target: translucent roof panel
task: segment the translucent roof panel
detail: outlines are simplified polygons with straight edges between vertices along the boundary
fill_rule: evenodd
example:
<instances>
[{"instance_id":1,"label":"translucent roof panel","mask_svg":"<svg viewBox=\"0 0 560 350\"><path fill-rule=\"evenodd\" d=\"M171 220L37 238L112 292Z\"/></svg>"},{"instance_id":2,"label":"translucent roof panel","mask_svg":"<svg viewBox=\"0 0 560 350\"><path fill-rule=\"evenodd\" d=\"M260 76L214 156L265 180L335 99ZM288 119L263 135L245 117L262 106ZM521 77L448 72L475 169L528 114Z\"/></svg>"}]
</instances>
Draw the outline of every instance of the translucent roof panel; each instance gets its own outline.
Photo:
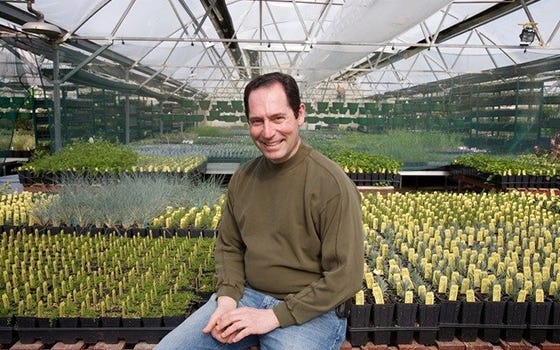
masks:
<instances>
[{"instance_id":1,"label":"translucent roof panel","mask_svg":"<svg viewBox=\"0 0 560 350\"><path fill-rule=\"evenodd\" d=\"M19 50L28 52L20 56L29 70L52 67L53 43L61 48L61 65L99 76L109 76L115 81L128 82L162 92L161 96L201 96L218 99L240 99L243 85L257 74L278 70L293 74L302 83L304 96L311 100L335 99L343 88L346 99L359 100L392 91L473 73L554 57L560 54L560 25L557 0L426 0L422 1L402 0L278 0L266 1L244 0L174 0L162 1L140 0L117 1L103 0L35 0L32 5L34 10L43 13L45 21L59 27L65 34L52 40L22 31L23 24L34 19L36 15L28 12L26 1L2 1L0 15L2 53L8 56ZM537 39L527 47L520 47L519 36L523 24L530 24L537 32Z\"/></svg>"}]
</instances>

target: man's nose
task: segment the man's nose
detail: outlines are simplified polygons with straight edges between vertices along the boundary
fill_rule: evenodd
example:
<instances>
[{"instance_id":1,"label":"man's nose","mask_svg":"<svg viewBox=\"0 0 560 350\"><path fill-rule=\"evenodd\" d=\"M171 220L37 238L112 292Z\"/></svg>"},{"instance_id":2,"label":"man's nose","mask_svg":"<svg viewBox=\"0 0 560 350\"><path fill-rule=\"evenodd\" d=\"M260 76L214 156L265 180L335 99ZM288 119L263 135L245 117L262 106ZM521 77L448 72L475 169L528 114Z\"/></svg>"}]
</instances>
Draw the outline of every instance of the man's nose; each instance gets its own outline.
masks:
<instances>
[{"instance_id":1,"label":"man's nose","mask_svg":"<svg viewBox=\"0 0 560 350\"><path fill-rule=\"evenodd\" d=\"M274 125L271 122L265 121L263 125L263 136L267 138L269 138L273 136L276 130Z\"/></svg>"}]
</instances>

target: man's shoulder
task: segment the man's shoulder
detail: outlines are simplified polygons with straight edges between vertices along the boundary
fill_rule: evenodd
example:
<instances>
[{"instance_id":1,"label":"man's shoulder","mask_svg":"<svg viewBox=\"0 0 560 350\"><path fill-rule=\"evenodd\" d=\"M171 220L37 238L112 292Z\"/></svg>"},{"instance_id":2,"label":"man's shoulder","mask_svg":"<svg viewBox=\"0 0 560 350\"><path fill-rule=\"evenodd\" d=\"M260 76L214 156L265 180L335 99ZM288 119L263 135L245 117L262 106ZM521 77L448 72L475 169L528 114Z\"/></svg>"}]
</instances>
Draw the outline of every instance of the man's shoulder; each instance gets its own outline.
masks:
<instances>
[{"instance_id":1,"label":"man's shoulder","mask_svg":"<svg viewBox=\"0 0 560 350\"><path fill-rule=\"evenodd\" d=\"M314 149L313 148L309 154L310 161L311 159L310 165L314 166L320 169L320 170L336 176L346 175L341 167L337 163L320 152Z\"/></svg>"},{"instance_id":2,"label":"man's shoulder","mask_svg":"<svg viewBox=\"0 0 560 350\"><path fill-rule=\"evenodd\" d=\"M236 169L235 173L245 173L254 169L258 167L260 163L264 160L262 155L255 158L249 160L243 163L241 163L237 170Z\"/></svg>"}]
</instances>

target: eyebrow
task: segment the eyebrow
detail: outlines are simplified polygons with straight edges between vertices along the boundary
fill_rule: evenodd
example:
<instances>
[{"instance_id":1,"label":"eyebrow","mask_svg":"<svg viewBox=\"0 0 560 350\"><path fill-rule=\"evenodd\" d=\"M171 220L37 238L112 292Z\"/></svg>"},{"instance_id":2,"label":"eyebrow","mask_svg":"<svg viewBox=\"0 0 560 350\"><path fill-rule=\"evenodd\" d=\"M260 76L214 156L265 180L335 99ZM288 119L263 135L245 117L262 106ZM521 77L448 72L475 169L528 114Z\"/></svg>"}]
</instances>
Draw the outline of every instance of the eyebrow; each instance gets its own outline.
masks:
<instances>
[{"instance_id":1,"label":"eyebrow","mask_svg":"<svg viewBox=\"0 0 560 350\"><path fill-rule=\"evenodd\" d=\"M249 116L249 120L256 119L274 119L280 117L287 117L287 114L285 113L276 113L269 116L261 116L259 115Z\"/></svg>"}]
</instances>

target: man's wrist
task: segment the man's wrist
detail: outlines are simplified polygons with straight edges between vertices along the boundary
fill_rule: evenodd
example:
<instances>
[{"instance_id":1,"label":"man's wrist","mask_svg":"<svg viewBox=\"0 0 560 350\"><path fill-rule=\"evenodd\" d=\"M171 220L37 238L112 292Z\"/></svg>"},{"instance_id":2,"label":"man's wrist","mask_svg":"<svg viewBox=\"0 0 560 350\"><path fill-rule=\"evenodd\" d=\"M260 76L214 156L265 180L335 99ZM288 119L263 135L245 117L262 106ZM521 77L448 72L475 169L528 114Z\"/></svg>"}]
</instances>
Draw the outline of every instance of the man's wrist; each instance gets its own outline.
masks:
<instances>
[{"instance_id":1,"label":"man's wrist","mask_svg":"<svg viewBox=\"0 0 560 350\"><path fill-rule=\"evenodd\" d=\"M232 297L228 296L218 296L217 298L217 302L218 306L229 306L234 305L232 306L237 306L237 303Z\"/></svg>"}]
</instances>

